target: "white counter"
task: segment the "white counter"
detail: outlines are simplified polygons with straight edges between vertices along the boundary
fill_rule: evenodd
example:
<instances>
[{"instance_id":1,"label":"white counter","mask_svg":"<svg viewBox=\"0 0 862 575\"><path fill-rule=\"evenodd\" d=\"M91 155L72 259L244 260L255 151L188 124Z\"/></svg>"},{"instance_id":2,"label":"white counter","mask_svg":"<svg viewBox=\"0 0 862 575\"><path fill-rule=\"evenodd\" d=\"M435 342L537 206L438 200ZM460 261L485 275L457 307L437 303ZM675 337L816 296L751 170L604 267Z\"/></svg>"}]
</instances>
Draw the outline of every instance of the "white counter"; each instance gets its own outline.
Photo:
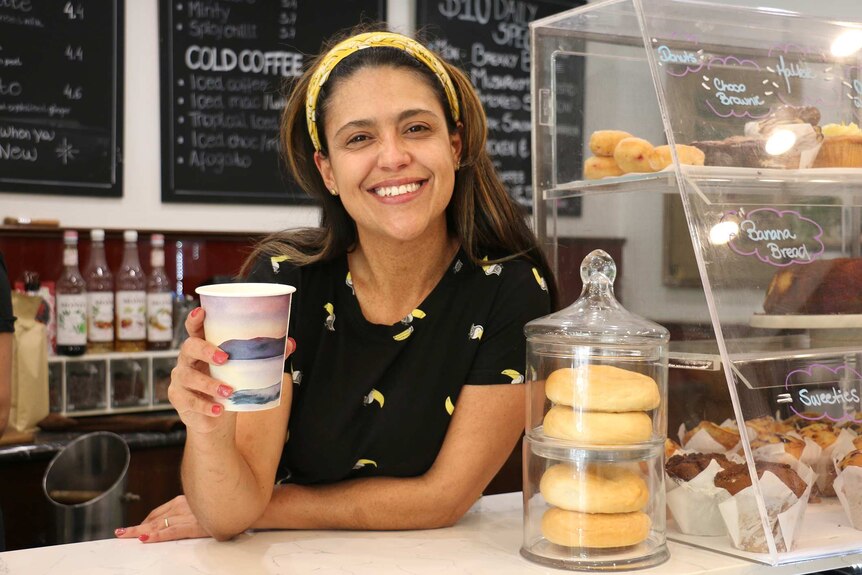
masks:
<instances>
[{"instance_id":1,"label":"white counter","mask_svg":"<svg viewBox=\"0 0 862 575\"><path fill-rule=\"evenodd\" d=\"M287 575L313 573L317 575L445 575L449 574L544 575L566 573L531 563L519 555L522 533L521 493L485 497L454 527L440 530L397 532L281 531L249 533L224 543L203 539L145 545L135 540L113 539L0 553L0 575L214 575L229 574L254 575ZM808 573L862 563L862 552L852 555L777 567L771 567L669 541L671 559L667 564L634 573L672 575L704 573L726 575L780 575Z\"/></svg>"}]
</instances>

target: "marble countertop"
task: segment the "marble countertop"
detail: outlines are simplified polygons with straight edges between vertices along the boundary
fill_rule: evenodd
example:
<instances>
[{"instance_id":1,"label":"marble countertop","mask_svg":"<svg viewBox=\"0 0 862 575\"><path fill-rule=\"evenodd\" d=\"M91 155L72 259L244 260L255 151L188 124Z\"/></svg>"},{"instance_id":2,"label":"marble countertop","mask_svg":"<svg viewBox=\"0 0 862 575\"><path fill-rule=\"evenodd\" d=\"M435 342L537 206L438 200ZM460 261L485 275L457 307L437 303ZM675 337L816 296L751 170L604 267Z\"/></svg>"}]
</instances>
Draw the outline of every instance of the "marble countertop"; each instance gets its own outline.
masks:
<instances>
[{"instance_id":1,"label":"marble countertop","mask_svg":"<svg viewBox=\"0 0 862 575\"><path fill-rule=\"evenodd\" d=\"M522 510L520 492L483 497L455 527L436 530L395 532L300 531L274 531L246 533L229 542L220 543L210 539L203 539L145 545L135 540L113 539L0 553L0 575L212 575L234 573L245 575L288 575L312 573L319 575L445 575L449 574L548 575L565 572L534 564L519 556L522 534ZM772 567L670 541L671 561L657 567L636 572L645 574L784 575L809 573L862 563L862 553L801 563Z\"/></svg>"}]
</instances>

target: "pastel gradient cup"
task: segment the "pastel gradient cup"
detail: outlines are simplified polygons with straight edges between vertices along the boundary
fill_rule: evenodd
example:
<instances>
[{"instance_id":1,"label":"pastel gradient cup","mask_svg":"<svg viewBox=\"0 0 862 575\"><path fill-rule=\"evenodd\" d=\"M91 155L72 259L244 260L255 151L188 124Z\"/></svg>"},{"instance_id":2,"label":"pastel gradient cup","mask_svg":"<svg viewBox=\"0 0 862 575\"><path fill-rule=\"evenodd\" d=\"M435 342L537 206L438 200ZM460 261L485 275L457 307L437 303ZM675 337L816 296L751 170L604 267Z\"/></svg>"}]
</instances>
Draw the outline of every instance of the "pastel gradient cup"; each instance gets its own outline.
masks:
<instances>
[{"instance_id":1,"label":"pastel gradient cup","mask_svg":"<svg viewBox=\"0 0 862 575\"><path fill-rule=\"evenodd\" d=\"M210 365L211 376L231 386L234 391L230 398L216 398L227 411L258 411L277 407L280 403L286 344L292 294L296 288L287 285L264 283L231 283L197 287L195 291L201 298L201 306L205 310L204 329L206 340L226 352L230 358L220 366Z\"/></svg>"}]
</instances>

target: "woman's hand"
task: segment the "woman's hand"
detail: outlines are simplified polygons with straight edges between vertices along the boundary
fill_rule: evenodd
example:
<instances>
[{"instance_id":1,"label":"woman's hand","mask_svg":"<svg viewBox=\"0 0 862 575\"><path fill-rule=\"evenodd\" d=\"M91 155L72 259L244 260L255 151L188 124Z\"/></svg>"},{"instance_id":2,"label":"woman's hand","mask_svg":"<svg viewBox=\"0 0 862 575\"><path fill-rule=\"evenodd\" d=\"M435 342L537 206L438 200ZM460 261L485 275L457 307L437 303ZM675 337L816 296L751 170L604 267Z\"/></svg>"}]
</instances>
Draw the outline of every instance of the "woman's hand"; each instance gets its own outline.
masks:
<instances>
[{"instance_id":1,"label":"woman's hand","mask_svg":"<svg viewBox=\"0 0 862 575\"><path fill-rule=\"evenodd\" d=\"M191 311L186 319L185 324L189 337L181 347L176 366L171 372L171 381L168 391L168 398L180 416L187 429L203 433L208 433L221 426L220 416L225 410L215 397L227 398L233 393L233 389L225 383L210 377L209 364L221 365L228 360L228 354L204 339L203 323L205 315L203 308L199 307Z\"/></svg>"},{"instance_id":2,"label":"woman's hand","mask_svg":"<svg viewBox=\"0 0 862 575\"><path fill-rule=\"evenodd\" d=\"M200 524L190 508L184 495L180 495L153 510L140 525L115 530L115 535L119 538L138 538L141 542L150 543L183 539L208 537L210 536Z\"/></svg>"}]
</instances>

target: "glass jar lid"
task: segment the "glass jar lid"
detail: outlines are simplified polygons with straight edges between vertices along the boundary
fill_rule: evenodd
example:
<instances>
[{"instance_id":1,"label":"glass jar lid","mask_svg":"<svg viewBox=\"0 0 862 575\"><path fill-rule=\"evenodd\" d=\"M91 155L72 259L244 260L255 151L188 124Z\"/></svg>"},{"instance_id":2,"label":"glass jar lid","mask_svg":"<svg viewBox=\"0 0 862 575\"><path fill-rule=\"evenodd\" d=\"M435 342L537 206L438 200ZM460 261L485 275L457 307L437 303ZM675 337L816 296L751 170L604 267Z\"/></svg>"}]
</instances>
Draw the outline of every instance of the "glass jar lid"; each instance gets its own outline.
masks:
<instances>
[{"instance_id":1,"label":"glass jar lid","mask_svg":"<svg viewBox=\"0 0 862 575\"><path fill-rule=\"evenodd\" d=\"M594 250L583 259L580 270L583 288L579 298L567 308L527 323L525 329L526 338L559 339L561 343L583 344L592 343L621 345L651 342L656 345L668 342L669 331L661 326L626 310L615 298L613 285L616 277L616 265L610 255L602 250Z\"/></svg>"}]
</instances>

